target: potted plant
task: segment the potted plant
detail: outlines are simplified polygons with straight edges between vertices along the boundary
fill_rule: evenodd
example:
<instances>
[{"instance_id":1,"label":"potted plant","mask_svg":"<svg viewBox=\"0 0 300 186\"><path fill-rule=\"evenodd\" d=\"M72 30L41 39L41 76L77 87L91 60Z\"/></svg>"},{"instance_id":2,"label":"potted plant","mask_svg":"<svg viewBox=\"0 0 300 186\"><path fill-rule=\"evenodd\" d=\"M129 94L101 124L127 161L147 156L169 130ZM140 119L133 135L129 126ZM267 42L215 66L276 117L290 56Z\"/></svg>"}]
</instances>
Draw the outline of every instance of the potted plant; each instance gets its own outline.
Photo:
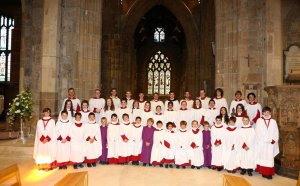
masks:
<instances>
[{"instance_id":1,"label":"potted plant","mask_svg":"<svg viewBox=\"0 0 300 186\"><path fill-rule=\"evenodd\" d=\"M11 127L15 129L18 122L19 120L20 126L20 140L21 140L23 144L25 144L25 140L23 128L24 127L24 123L27 119L28 122L32 117L32 109L33 101L32 96L30 91L26 90L18 94L15 99L13 99L12 103L9 104L9 109L7 115L8 115L11 126Z\"/></svg>"}]
</instances>

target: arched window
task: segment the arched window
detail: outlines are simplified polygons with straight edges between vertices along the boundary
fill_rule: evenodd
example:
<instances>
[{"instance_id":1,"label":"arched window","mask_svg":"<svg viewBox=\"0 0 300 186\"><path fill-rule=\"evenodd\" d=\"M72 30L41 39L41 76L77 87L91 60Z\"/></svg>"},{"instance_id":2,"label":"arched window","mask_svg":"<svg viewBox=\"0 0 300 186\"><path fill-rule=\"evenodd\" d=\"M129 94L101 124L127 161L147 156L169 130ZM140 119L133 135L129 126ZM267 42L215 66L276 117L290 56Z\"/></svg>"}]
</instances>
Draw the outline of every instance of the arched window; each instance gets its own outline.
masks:
<instances>
[{"instance_id":1,"label":"arched window","mask_svg":"<svg viewBox=\"0 0 300 186\"><path fill-rule=\"evenodd\" d=\"M168 58L160 51L159 51L153 55L150 59L150 61L147 68L148 78L148 94L152 94L157 93L164 95L168 94L170 90L171 76L171 65Z\"/></svg>"},{"instance_id":2,"label":"arched window","mask_svg":"<svg viewBox=\"0 0 300 186\"><path fill-rule=\"evenodd\" d=\"M157 27L154 32L154 42L164 42L165 40L165 33L163 28L159 27Z\"/></svg>"},{"instance_id":3,"label":"arched window","mask_svg":"<svg viewBox=\"0 0 300 186\"><path fill-rule=\"evenodd\" d=\"M11 44L12 34L12 30L14 27L14 20L13 18L2 15L0 15L0 82L6 82L10 81L11 60Z\"/></svg>"}]
</instances>

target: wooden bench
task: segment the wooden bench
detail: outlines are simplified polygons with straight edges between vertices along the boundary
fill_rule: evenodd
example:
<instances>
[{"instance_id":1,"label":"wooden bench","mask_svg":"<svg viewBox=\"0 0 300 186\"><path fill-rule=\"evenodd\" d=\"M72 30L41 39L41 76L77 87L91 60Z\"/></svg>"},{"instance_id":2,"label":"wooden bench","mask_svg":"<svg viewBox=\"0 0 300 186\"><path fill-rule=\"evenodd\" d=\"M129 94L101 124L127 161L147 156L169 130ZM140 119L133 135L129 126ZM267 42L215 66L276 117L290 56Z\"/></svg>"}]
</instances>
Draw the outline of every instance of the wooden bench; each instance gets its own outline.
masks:
<instances>
[{"instance_id":1,"label":"wooden bench","mask_svg":"<svg viewBox=\"0 0 300 186\"><path fill-rule=\"evenodd\" d=\"M88 176L87 171L82 172L70 173L68 174L58 182L54 185L57 186L67 186L65 185L72 186L88 186Z\"/></svg>"},{"instance_id":2,"label":"wooden bench","mask_svg":"<svg viewBox=\"0 0 300 186\"><path fill-rule=\"evenodd\" d=\"M16 178L16 182L10 185L13 186L21 186L21 181L20 176L19 169L17 164L14 164L10 166L1 170L0 171L0 184L1 184L8 181L9 180L13 178Z\"/></svg>"},{"instance_id":3,"label":"wooden bench","mask_svg":"<svg viewBox=\"0 0 300 186\"><path fill-rule=\"evenodd\" d=\"M228 174L224 174L223 177L223 186L251 186L251 184L245 179L241 177L229 175Z\"/></svg>"}]
</instances>

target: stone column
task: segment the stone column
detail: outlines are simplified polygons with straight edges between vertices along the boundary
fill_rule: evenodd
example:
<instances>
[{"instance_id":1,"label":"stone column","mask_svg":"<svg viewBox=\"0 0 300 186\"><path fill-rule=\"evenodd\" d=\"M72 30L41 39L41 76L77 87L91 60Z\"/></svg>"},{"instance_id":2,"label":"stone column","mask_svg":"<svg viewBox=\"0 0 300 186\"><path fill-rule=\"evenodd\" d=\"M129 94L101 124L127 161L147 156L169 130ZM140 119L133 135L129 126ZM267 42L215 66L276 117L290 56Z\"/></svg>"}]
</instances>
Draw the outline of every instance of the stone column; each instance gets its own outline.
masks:
<instances>
[{"instance_id":1,"label":"stone column","mask_svg":"<svg viewBox=\"0 0 300 186\"><path fill-rule=\"evenodd\" d=\"M57 81L58 73L57 75L59 61L60 39L60 34L61 0L44 0L43 18L42 39L42 51L41 58L40 81L41 86L40 91L40 105L41 109L45 107L49 107L55 113L57 106L57 97L58 99L57 90Z\"/></svg>"},{"instance_id":2,"label":"stone column","mask_svg":"<svg viewBox=\"0 0 300 186\"><path fill-rule=\"evenodd\" d=\"M266 49L265 60L264 67L265 65L264 74L264 81L266 86L282 85L283 80L283 61L282 63L283 55L282 37L281 10L281 0L266 0Z\"/></svg>"}]
</instances>

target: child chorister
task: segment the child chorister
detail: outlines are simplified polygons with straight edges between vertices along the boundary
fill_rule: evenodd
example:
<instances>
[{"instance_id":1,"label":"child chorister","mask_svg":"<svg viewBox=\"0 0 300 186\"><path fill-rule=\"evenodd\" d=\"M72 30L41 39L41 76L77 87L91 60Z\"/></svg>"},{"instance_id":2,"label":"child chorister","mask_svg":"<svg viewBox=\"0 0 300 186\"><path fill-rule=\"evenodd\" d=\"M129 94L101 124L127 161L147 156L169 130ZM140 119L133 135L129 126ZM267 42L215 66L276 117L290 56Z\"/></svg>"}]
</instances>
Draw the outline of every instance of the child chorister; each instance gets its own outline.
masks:
<instances>
[{"instance_id":1,"label":"child chorister","mask_svg":"<svg viewBox=\"0 0 300 186\"><path fill-rule=\"evenodd\" d=\"M88 167L95 167L99 157L100 156L102 152L102 148L101 135L99 128L99 124L96 122L94 113L90 113L88 117L89 119L88 123L86 124L85 125L85 137L86 157L85 162L86 162Z\"/></svg>"},{"instance_id":2,"label":"child chorister","mask_svg":"<svg viewBox=\"0 0 300 186\"><path fill-rule=\"evenodd\" d=\"M212 126L211 131L211 143L213 144L212 147L212 168L217 170L220 171L223 169L223 163L222 159L223 155L223 150L224 136L225 128L222 123L222 118L221 116L217 116L216 119L216 123Z\"/></svg>"},{"instance_id":3,"label":"child chorister","mask_svg":"<svg viewBox=\"0 0 300 186\"><path fill-rule=\"evenodd\" d=\"M67 169L67 165L69 164L70 158L70 147L71 147L70 143L71 139L71 134L70 136L72 122L68 120L68 112L66 111L62 111L61 114L61 118L56 124L56 129L57 143L56 150L57 148L56 155L56 166L60 167L58 168L61 169Z\"/></svg>"},{"instance_id":4,"label":"child chorister","mask_svg":"<svg viewBox=\"0 0 300 186\"><path fill-rule=\"evenodd\" d=\"M200 168L203 164L204 158L203 160L202 146L203 140L202 136L202 132L199 127L198 123L196 120L192 121L192 127L191 131L188 132L188 136L189 154L191 164L191 168L193 169L195 168L200 169Z\"/></svg>"},{"instance_id":5,"label":"child chorister","mask_svg":"<svg viewBox=\"0 0 300 186\"><path fill-rule=\"evenodd\" d=\"M118 162L118 153L117 155L118 147L118 142L120 138L120 125L118 121L118 118L116 114L112 114L111 117L111 123L109 123L107 131L108 152L108 160L109 164L117 164Z\"/></svg>"},{"instance_id":6,"label":"child chorister","mask_svg":"<svg viewBox=\"0 0 300 186\"><path fill-rule=\"evenodd\" d=\"M219 88L218 87L215 91L215 99L214 97L215 105L216 109L220 110L221 107L225 107L228 111L228 106L227 101L223 96L224 92L223 89Z\"/></svg>"},{"instance_id":7,"label":"child chorister","mask_svg":"<svg viewBox=\"0 0 300 186\"><path fill-rule=\"evenodd\" d=\"M71 148L70 153L70 164L73 164L74 169L77 169L79 166L80 168L85 167L81 164L84 162L85 154L86 154L85 149L85 141L84 137L85 131L85 124L84 126L81 120L82 115L81 114L81 113L76 113L74 122L71 126L70 131L71 139L70 144Z\"/></svg>"},{"instance_id":8,"label":"child chorister","mask_svg":"<svg viewBox=\"0 0 300 186\"><path fill-rule=\"evenodd\" d=\"M102 111L105 105L105 99L100 97L101 96L101 92L100 89L96 89L95 92L94 97L89 100L89 110L95 113L96 117L96 122L100 122L101 117L100 114L101 116L101 111Z\"/></svg>"},{"instance_id":9,"label":"child chorister","mask_svg":"<svg viewBox=\"0 0 300 186\"><path fill-rule=\"evenodd\" d=\"M104 117L102 117L101 120L100 132L101 132L102 152L100 157L99 158L100 164L108 164L108 160L107 156L108 150L107 133L108 126L107 125L107 119Z\"/></svg>"},{"instance_id":10,"label":"child chorister","mask_svg":"<svg viewBox=\"0 0 300 186\"><path fill-rule=\"evenodd\" d=\"M264 107L262 111L263 112L263 116L257 120L255 131L256 135L256 161L257 165L256 170L258 173L262 174L263 177L268 179L272 179L272 177L275 173L274 164L274 158L279 152L278 139L279 141L279 133L277 123L274 119L271 118L271 109L268 107Z\"/></svg>"},{"instance_id":11,"label":"child chorister","mask_svg":"<svg viewBox=\"0 0 300 186\"><path fill-rule=\"evenodd\" d=\"M158 93L154 93L153 98L153 100L151 102L151 111L154 113L157 106L160 105L162 109L163 111L164 109L164 105L162 101L160 100L159 99L159 94Z\"/></svg>"},{"instance_id":12,"label":"child chorister","mask_svg":"<svg viewBox=\"0 0 300 186\"><path fill-rule=\"evenodd\" d=\"M133 103L131 115L132 115L130 119L132 121L130 122L135 122L136 118L138 117L142 117L142 109L140 109L139 104L139 103L136 99Z\"/></svg>"},{"instance_id":13,"label":"child chorister","mask_svg":"<svg viewBox=\"0 0 300 186\"><path fill-rule=\"evenodd\" d=\"M175 132L173 130L173 123L169 122L165 125L167 126L167 130L166 130L163 138L164 152L164 156L163 163L165 164L165 168L173 168L174 159L175 147Z\"/></svg>"},{"instance_id":14,"label":"child chorister","mask_svg":"<svg viewBox=\"0 0 300 186\"><path fill-rule=\"evenodd\" d=\"M88 123L89 119L88 118L90 112L89 109L89 104L87 100L83 100L81 104L81 109L80 113L82 114L82 121L84 124Z\"/></svg>"},{"instance_id":15,"label":"child chorister","mask_svg":"<svg viewBox=\"0 0 300 186\"><path fill-rule=\"evenodd\" d=\"M235 94L235 99L233 100L232 101L230 105L229 114L230 116L235 115L236 111L237 113L236 108L238 104L242 104L244 106L247 104L245 100L243 99L242 98L242 92L240 91L236 91Z\"/></svg>"},{"instance_id":16,"label":"child chorister","mask_svg":"<svg viewBox=\"0 0 300 186\"><path fill-rule=\"evenodd\" d=\"M190 165L188 152L189 146L188 136L187 125L186 121L181 121L180 124L180 126L178 130L175 134L175 164L177 169L181 168L180 167L180 166L185 169L186 167Z\"/></svg>"},{"instance_id":17,"label":"child chorister","mask_svg":"<svg viewBox=\"0 0 300 186\"><path fill-rule=\"evenodd\" d=\"M195 120L202 126L206 118L205 117L206 113L206 109L202 108L201 101L198 99L197 98L194 102L193 107L191 110L192 114L192 120Z\"/></svg>"},{"instance_id":18,"label":"child chorister","mask_svg":"<svg viewBox=\"0 0 300 186\"><path fill-rule=\"evenodd\" d=\"M223 148L223 152L222 156L223 160L224 168L225 169L230 173L235 173L238 167L239 167L238 150L239 135L239 131L238 131L237 127L235 127L236 118L234 117L230 117L228 124L228 126L225 131L224 133Z\"/></svg>"},{"instance_id":19,"label":"child chorister","mask_svg":"<svg viewBox=\"0 0 300 186\"><path fill-rule=\"evenodd\" d=\"M45 108L44 110L43 108L43 118L38 121L37 124L35 139L34 146L34 151L33 158L34 158L37 165L38 165L39 169L47 170L51 170L53 168L55 159L56 149L56 134L55 121L50 117L51 115L51 111L49 108Z\"/></svg>"},{"instance_id":20,"label":"child chorister","mask_svg":"<svg viewBox=\"0 0 300 186\"><path fill-rule=\"evenodd\" d=\"M132 145L131 160L133 165L139 165L140 158L141 154L142 146L142 135L143 127L141 123L141 117L137 116L139 117L136 117L135 121L132 125L131 127L132 141Z\"/></svg>"},{"instance_id":21,"label":"child chorister","mask_svg":"<svg viewBox=\"0 0 300 186\"><path fill-rule=\"evenodd\" d=\"M215 108L215 102L214 100L210 100L209 103L209 107L210 108L206 109L206 118L205 120L209 122L210 126L213 126L215 122L216 116L220 115L219 114L219 110Z\"/></svg>"},{"instance_id":22,"label":"child chorister","mask_svg":"<svg viewBox=\"0 0 300 186\"><path fill-rule=\"evenodd\" d=\"M165 123L172 122L174 125L173 131L174 130L178 129L176 128L177 126L176 127L175 122L177 122L177 119L178 111L174 110L173 103L174 102L169 102L167 106L165 111L164 112L164 121ZM162 127L165 129L166 129L166 126Z\"/></svg>"},{"instance_id":23,"label":"child chorister","mask_svg":"<svg viewBox=\"0 0 300 186\"><path fill-rule=\"evenodd\" d=\"M142 125L145 126L147 125L147 122L149 118L152 118L153 120L153 112L151 110L151 105L149 101L147 101L144 106L144 110L142 112Z\"/></svg>"},{"instance_id":24,"label":"child chorister","mask_svg":"<svg viewBox=\"0 0 300 186\"><path fill-rule=\"evenodd\" d=\"M126 113L124 113L122 117L123 121L123 122L120 123L120 130L119 135L120 133L120 138L118 141L118 152L117 150L118 157L118 161L120 164L124 164L129 162L129 159L131 155L132 146L131 131L131 124L129 120L129 115Z\"/></svg>"},{"instance_id":25,"label":"child chorister","mask_svg":"<svg viewBox=\"0 0 300 186\"><path fill-rule=\"evenodd\" d=\"M247 96L248 100L249 100L248 104L246 104L245 108L246 112L250 119L250 121L252 125L256 123L256 122L262 115L262 109L261 104L255 101L256 97L257 96L253 93L249 93Z\"/></svg>"},{"instance_id":26,"label":"child chorister","mask_svg":"<svg viewBox=\"0 0 300 186\"><path fill-rule=\"evenodd\" d=\"M153 126L154 120L151 118L150 117L147 121L147 126L143 127L142 136L143 143L142 148L141 157L141 161L143 164L143 166L147 166L145 165L149 164L147 165L151 166L150 162L151 158L151 154L153 143L153 136L155 129Z\"/></svg>"},{"instance_id":27,"label":"child chorister","mask_svg":"<svg viewBox=\"0 0 300 186\"><path fill-rule=\"evenodd\" d=\"M116 111L112 98L107 98L106 102L105 103L104 109L102 111L100 115L102 116L100 117L104 117L106 118L108 123L111 123L111 118L112 114L116 114Z\"/></svg>"},{"instance_id":28,"label":"child chorister","mask_svg":"<svg viewBox=\"0 0 300 186\"><path fill-rule=\"evenodd\" d=\"M248 116L244 116L243 119L243 124L244 124L239 131L239 147L238 145L239 151L239 156L241 172L241 175L243 175L247 172L249 176L252 176L252 173L256 166L255 161L255 131L253 127L251 126L250 121Z\"/></svg>"},{"instance_id":29,"label":"child chorister","mask_svg":"<svg viewBox=\"0 0 300 186\"><path fill-rule=\"evenodd\" d=\"M163 167L163 163L162 161L164 157L164 153L163 138L164 134L163 123L160 121L159 120L156 124L156 129L153 136L153 145L151 155L151 164L155 166L156 165L160 165L158 166Z\"/></svg>"},{"instance_id":30,"label":"child chorister","mask_svg":"<svg viewBox=\"0 0 300 186\"><path fill-rule=\"evenodd\" d=\"M203 166L206 167L211 168L212 152L211 134L209 123L206 120L204 123L204 130L202 131L203 139L203 151L204 161Z\"/></svg>"},{"instance_id":31,"label":"child chorister","mask_svg":"<svg viewBox=\"0 0 300 186\"><path fill-rule=\"evenodd\" d=\"M123 114L126 114L124 113L128 114L129 118L131 118L131 108L130 110L127 106L127 100L125 99L121 99L121 104L120 108L117 109L116 112L118 116L120 123L121 123L125 122L123 120Z\"/></svg>"},{"instance_id":32,"label":"child chorister","mask_svg":"<svg viewBox=\"0 0 300 186\"><path fill-rule=\"evenodd\" d=\"M75 110L73 108L73 104L71 100L67 100L63 103L65 103L63 109L61 111L67 111L68 113L68 119L69 121L73 121L74 113L75 115ZM61 112L60 112L58 118L59 119L61 119ZM79 109L78 113L80 111Z\"/></svg>"},{"instance_id":33,"label":"child chorister","mask_svg":"<svg viewBox=\"0 0 300 186\"><path fill-rule=\"evenodd\" d=\"M186 121L187 123L187 128L190 129L191 129L192 114L191 110L189 110L187 106L188 106L186 101L182 101L181 103L181 107L180 108L177 112L176 125L179 127L181 121Z\"/></svg>"},{"instance_id":34,"label":"child chorister","mask_svg":"<svg viewBox=\"0 0 300 186\"><path fill-rule=\"evenodd\" d=\"M164 120L165 118L162 112L161 106L159 104L156 108L156 110L153 116L154 122L155 123L154 127L157 128L156 124L158 121L162 121L164 124Z\"/></svg>"}]
</instances>

